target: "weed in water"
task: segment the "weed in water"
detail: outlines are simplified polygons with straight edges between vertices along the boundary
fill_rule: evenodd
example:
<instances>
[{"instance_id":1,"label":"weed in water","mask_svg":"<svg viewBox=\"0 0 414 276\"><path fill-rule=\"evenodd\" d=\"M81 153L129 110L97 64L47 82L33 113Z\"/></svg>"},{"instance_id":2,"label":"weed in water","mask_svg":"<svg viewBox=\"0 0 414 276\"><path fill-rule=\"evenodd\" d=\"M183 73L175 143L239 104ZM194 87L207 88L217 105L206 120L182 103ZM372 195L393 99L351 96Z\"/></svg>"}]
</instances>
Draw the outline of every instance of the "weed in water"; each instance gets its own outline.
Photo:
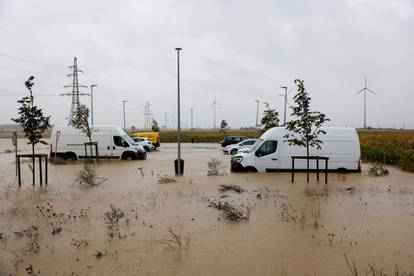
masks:
<instances>
[{"instance_id":1,"label":"weed in water","mask_svg":"<svg viewBox=\"0 0 414 276\"><path fill-rule=\"evenodd\" d=\"M36 273L34 270L32 265L29 265L29 266L25 268L27 274L31 276L35 276L40 275L40 270Z\"/></svg>"},{"instance_id":2,"label":"weed in water","mask_svg":"<svg viewBox=\"0 0 414 276\"><path fill-rule=\"evenodd\" d=\"M143 168L141 167L139 167L138 170L141 177L142 179L145 175L143 171Z\"/></svg>"},{"instance_id":3,"label":"weed in water","mask_svg":"<svg viewBox=\"0 0 414 276\"><path fill-rule=\"evenodd\" d=\"M0 246L0 250L6 252L7 252L13 255L12 263L16 271L17 270L18 270L19 265L22 263L23 263L23 258L13 250L10 249L6 247L8 238L5 234L1 233L3 235L2 238L2 242L3 246Z\"/></svg>"},{"instance_id":4,"label":"weed in water","mask_svg":"<svg viewBox=\"0 0 414 276\"><path fill-rule=\"evenodd\" d=\"M223 184L217 189L221 192L232 191L237 193L241 193L246 191L246 190L237 185L233 184Z\"/></svg>"},{"instance_id":5,"label":"weed in water","mask_svg":"<svg viewBox=\"0 0 414 276\"><path fill-rule=\"evenodd\" d=\"M77 249L84 248L89 246L89 241L85 239L78 240L74 239L72 239L71 245L77 248Z\"/></svg>"},{"instance_id":6,"label":"weed in water","mask_svg":"<svg viewBox=\"0 0 414 276\"><path fill-rule=\"evenodd\" d=\"M33 253L38 253L40 249L39 242L40 238L41 238L38 227L33 225L30 227L20 232L13 232L19 237L26 237L28 240L25 247L22 251L24 254Z\"/></svg>"},{"instance_id":7,"label":"weed in water","mask_svg":"<svg viewBox=\"0 0 414 276\"><path fill-rule=\"evenodd\" d=\"M366 275L371 276L414 276L414 272L400 271L398 265L396 265L393 273L386 273L383 268L378 268L373 264L368 264L369 268L368 272L364 273L359 273L355 263L354 261L349 261L345 252L344 255L345 261L350 272L352 276Z\"/></svg>"},{"instance_id":8,"label":"weed in water","mask_svg":"<svg viewBox=\"0 0 414 276\"><path fill-rule=\"evenodd\" d=\"M161 240L162 241L160 242L165 244L170 248L178 250L187 250L189 247L190 242L191 238L190 234L185 235L177 233L170 228L169 229L169 237Z\"/></svg>"},{"instance_id":9,"label":"weed in water","mask_svg":"<svg viewBox=\"0 0 414 276\"><path fill-rule=\"evenodd\" d=\"M7 244L8 237L7 236L5 233L0 232L0 243L5 244Z\"/></svg>"},{"instance_id":10,"label":"weed in water","mask_svg":"<svg viewBox=\"0 0 414 276\"><path fill-rule=\"evenodd\" d=\"M101 250L96 250L95 254L93 255L98 259L99 259L106 255L107 254L106 250L105 252L99 251Z\"/></svg>"},{"instance_id":11,"label":"weed in water","mask_svg":"<svg viewBox=\"0 0 414 276\"><path fill-rule=\"evenodd\" d=\"M389 173L388 169L384 166L380 164L375 164L369 168L368 173L371 177L372 176L376 177L389 175Z\"/></svg>"},{"instance_id":12,"label":"weed in water","mask_svg":"<svg viewBox=\"0 0 414 276\"><path fill-rule=\"evenodd\" d=\"M301 213L296 210L290 203L283 203L283 202L279 204L280 210L280 217L281 217L283 221L288 222L298 223L304 225L305 221L305 213L303 212Z\"/></svg>"},{"instance_id":13,"label":"weed in water","mask_svg":"<svg viewBox=\"0 0 414 276\"><path fill-rule=\"evenodd\" d=\"M326 185L322 188L324 189L316 189L306 188L305 193L305 194L308 198L312 198L316 199L325 198L325 199L329 197L329 189L328 185Z\"/></svg>"},{"instance_id":14,"label":"weed in water","mask_svg":"<svg viewBox=\"0 0 414 276\"><path fill-rule=\"evenodd\" d=\"M235 222L242 221L247 221L250 217L250 208L246 207L246 209L245 210L236 207L227 202L217 202L219 203L214 202L210 202L209 207L212 207L220 211L220 214L227 220Z\"/></svg>"},{"instance_id":15,"label":"weed in water","mask_svg":"<svg viewBox=\"0 0 414 276\"><path fill-rule=\"evenodd\" d=\"M315 199L317 200L312 200L310 206L311 211L312 225L315 228L313 229L317 229L319 228L320 212L320 204L319 200Z\"/></svg>"},{"instance_id":16,"label":"weed in water","mask_svg":"<svg viewBox=\"0 0 414 276\"><path fill-rule=\"evenodd\" d=\"M95 187L101 184L107 180L109 178L98 177L96 173L95 168L90 164L85 162L84 164L84 168L80 171L78 173L77 177L75 181L81 185L81 186L88 187Z\"/></svg>"},{"instance_id":17,"label":"weed in water","mask_svg":"<svg viewBox=\"0 0 414 276\"><path fill-rule=\"evenodd\" d=\"M106 224L109 231L108 235L111 239L115 237L118 237L119 239L123 239L127 237L125 235L121 235L119 227L119 221L123 218L125 218L125 212L121 209L117 208L113 205L111 204L110 206L111 210L107 212L105 212L104 216L105 224Z\"/></svg>"},{"instance_id":18,"label":"weed in water","mask_svg":"<svg viewBox=\"0 0 414 276\"><path fill-rule=\"evenodd\" d=\"M212 158L207 162L208 170L207 175L210 176L223 176L225 173L225 167L222 163L222 160L221 160L217 158Z\"/></svg>"},{"instance_id":19,"label":"weed in water","mask_svg":"<svg viewBox=\"0 0 414 276\"><path fill-rule=\"evenodd\" d=\"M160 176L158 179L158 183L161 184L166 184L173 183L177 182L175 178L173 177L169 177L171 176L163 175L165 176Z\"/></svg>"}]
</instances>

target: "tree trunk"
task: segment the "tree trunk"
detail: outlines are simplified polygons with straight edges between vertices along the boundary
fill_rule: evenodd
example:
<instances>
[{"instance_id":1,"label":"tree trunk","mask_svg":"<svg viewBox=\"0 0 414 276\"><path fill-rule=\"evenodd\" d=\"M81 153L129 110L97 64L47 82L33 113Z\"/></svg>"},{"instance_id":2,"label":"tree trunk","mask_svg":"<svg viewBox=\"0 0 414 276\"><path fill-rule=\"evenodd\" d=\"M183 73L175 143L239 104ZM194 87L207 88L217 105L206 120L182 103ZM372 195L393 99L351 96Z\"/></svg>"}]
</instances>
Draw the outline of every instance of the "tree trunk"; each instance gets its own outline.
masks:
<instances>
[{"instance_id":1,"label":"tree trunk","mask_svg":"<svg viewBox=\"0 0 414 276\"><path fill-rule=\"evenodd\" d=\"M35 158L34 156L35 152L34 145L32 142L32 183L34 187L35 185Z\"/></svg>"},{"instance_id":2,"label":"tree trunk","mask_svg":"<svg viewBox=\"0 0 414 276\"><path fill-rule=\"evenodd\" d=\"M307 181L309 184L309 143L310 142L306 141L307 155Z\"/></svg>"},{"instance_id":3,"label":"tree trunk","mask_svg":"<svg viewBox=\"0 0 414 276\"><path fill-rule=\"evenodd\" d=\"M88 136L89 140L90 153L90 157L92 160L93 149L92 148L92 144L90 143L92 143L91 139L91 135Z\"/></svg>"}]
</instances>

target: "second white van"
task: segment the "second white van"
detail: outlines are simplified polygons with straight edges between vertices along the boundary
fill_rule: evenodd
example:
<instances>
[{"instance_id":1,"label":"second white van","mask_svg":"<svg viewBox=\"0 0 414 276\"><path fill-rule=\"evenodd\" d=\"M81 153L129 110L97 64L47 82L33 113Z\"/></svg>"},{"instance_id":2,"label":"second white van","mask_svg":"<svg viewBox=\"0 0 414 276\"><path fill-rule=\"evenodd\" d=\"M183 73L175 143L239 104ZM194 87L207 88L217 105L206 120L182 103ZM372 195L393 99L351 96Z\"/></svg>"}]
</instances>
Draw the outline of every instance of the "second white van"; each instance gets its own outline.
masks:
<instances>
[{"instance_id":1,"label":"second white van","mask_svg":"<svg viewBox=\"0 0 414 276\"><path fill-rule=\"evenodd\" d=\"M91 137L93 142L97 142L98 146L98 154L100 158L123 159L146 159L146 150L141 146L136 144L124 131L120 126L93 126L93 129ZM86 157L84 143L89 142L89 138L78 130L70 126L54 126L52 130L51 136L50 153L51 157L57 156L66 159L77 159ZM92 157L97 155L93 146ZM89 146L86 154L90 155Z\"/></svg>"},{"instance_id":2,"label":"second white van","mask_svg":"<svg viewBox=\"0 0 414 276\"><path fill-rule=\"evenodd\" d=\"M306 156L306 148L289 144L284 137L288 132L284 127L276 127L266 131L254 145L246 152L239 153L231 158L231 171L244 171L265 172L283 170L290 170L292 166L292 156ZM326 135L322 134L318 137L322 142L320 150L315 147L310 147L310 155L329 157L328 166L329 170L361 171L360 150L360 144L358 135L355 128L341 127L325 127ZM306 160L295 160L295 169L306 169ZM310 160L309 165L312 170L316 169L316 160ZM324 166L324 161L320 161L320 167Z\"/></svg>"}]
</instances>

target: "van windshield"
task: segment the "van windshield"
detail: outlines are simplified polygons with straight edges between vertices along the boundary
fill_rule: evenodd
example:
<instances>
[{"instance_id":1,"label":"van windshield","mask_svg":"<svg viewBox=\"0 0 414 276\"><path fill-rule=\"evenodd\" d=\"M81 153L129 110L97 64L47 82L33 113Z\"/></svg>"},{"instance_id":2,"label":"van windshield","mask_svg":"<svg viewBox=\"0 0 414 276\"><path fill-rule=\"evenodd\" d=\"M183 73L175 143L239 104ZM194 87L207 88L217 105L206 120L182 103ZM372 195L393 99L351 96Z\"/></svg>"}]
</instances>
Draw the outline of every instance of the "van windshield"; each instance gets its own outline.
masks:
<instances>
[{"instance_id":1,"label":"van windshield","mask_svg":"<svg viewBox=\"0 0 414 276\"><path fill-rule=\"evenodd\" d=\"M121 137L131 145L136 145L137 143L132 140L133 139L128 136L128 135L124 135Z\"/></svg>"},{"instance_id":2,"label":"van windshield","mask_svg":"<svg viewBox=\"0 0 414 276\"><path fill-rule=\"evenodd\" d=\"M250 146L248 151L247 152L249 153L254 151L261 145L264 140L263 139L259 139L251 146Z\"/></svg>"}]
</instances>

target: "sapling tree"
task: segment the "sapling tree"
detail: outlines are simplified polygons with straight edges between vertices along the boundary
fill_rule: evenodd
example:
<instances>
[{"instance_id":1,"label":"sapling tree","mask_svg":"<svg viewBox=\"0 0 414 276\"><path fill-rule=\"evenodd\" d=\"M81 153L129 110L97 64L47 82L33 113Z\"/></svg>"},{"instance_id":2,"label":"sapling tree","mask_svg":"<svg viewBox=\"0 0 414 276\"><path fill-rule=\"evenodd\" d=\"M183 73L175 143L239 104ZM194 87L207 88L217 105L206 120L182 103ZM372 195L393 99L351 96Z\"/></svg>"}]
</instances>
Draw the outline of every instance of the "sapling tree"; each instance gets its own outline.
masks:
<instances>
[{"instance_id":1,"label":"sapling tree","mask_svg":"<svg viewBox=\"0 0 414 276\"><path fill-rule=\"evenodd\" d=\"M34 76L30 76L25 83L26 88L29 90L30 96L26 96L17 102L21 105L18 110L19 118L12 118L12 121L16 122L22 127L26 137L31 145L32 151L32 165L31 167L33 175L33 187L35 184L35 145L40 142L41 143L48 144L41 140L43 134L50 126L49 120L50 116L47 117L43 116L43 110L34 105L34 100L32 91ZM19 184L20 186L20 179Z\"/></svg>"},{"instance_id":2,"label":"sapling tree","mask_svg":"<svg viewBox=\"0 0 414 276\"><path fill-rule=\"evenodd\" d=\"M292 107L293 111L291 115L297 118L286 123L286 129L289 133L283 136L289 144L304 147L306 147L307 165L307 180L309 183L309 147L315 147L320 150L322 142L319 138L319 135L327 133L320 127L326 122L331 120L326 118L325 114L315 111L310 111L310 106L311 98L305 89L303 80L297 79L294 81L297 86L298 92L294 97L294 104Z\"/></svg>"},{"instance_id":3,"label":"sapling tree","mask_svg":"<svg viewBox=\"0 0 414 276\"><path fill-rule=\"evenodd\" d=\"M16 118L12 118L12 121L16 122L22 127L26 137L27 137L32 148L32 154L35 154L35 145L40 142L45 143L44 141L41 141L43 134L50 126L49 120L50 116L47 117L43 116L43 110L34 105L34 100L32 92L32 88L34 84L34 76L30 76L25 83L26 88L29 90L30 96L26 96L17 102L20 104L18 113L20 117Z\"/></svg>"},{"instance_id":4,"label":"sapling tree","mask_svg":"<svg viewBox=\"0 0 414 276\"><path fill-rule=\"evenodd\" d=\"M159 128L158 123L155 119L152 119L152 130L155 132L159 132Z\"/></svg>"},{"instance_id":5,"label":"sapling tree","mask_svg":"<svg viewBox=\"0 0 414 276\"><path fill-rule=\"evenodd\" d=\"M77 129L88 137L89 141L90 149L90 153L92 157L92 138L91 138L93 130L89 123L89 110L84 104L80 103L79 103L72 116L69 122L69 126L70 125Z\"/></svg>"},{"instance_id":6,"label":"sapling tree","mask_svg":"<svg viewBox=\"0 0 414 276\"><path fill-rule=\"evenodd\" d=\"M220 129L219 131L225 134L230 128L226 120L222 120L220 125Z\"/></svg>"},{"instance_id":7,"label":"sapling tree","mask_svg":"<svg viewBox=\"0 0 414 276\"><path fill-rule=\"evenodd\" d=\"M271 109L269 103L264 103L265 105L265 109L263 113L263 116L261 120L261 124L263 125L263 130L262 128L261 133L263 133L269 129L275 127L279 126L279 120L278 116L279 114L275 109Z\"/></svg>"}]
</instances>

